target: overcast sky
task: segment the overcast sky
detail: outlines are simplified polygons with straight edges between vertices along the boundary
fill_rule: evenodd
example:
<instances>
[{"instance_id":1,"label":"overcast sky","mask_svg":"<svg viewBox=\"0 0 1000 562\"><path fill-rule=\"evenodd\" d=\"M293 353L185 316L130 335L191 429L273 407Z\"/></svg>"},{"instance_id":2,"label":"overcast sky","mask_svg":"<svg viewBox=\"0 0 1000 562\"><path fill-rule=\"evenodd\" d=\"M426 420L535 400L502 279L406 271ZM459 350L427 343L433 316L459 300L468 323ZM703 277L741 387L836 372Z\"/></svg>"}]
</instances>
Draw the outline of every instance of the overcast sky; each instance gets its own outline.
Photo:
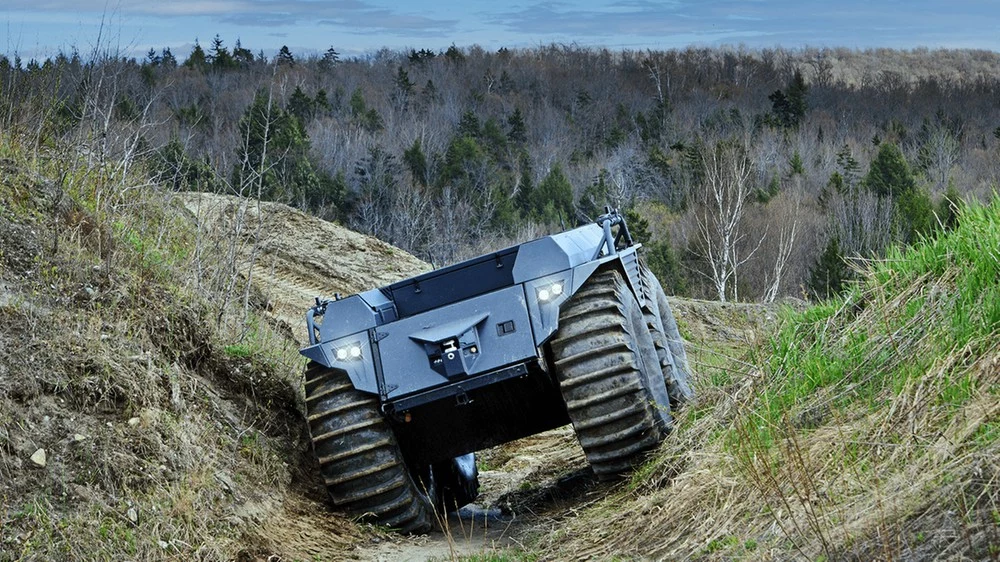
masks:
<instances>
[{"instance_id":1,"label":"overcast sky","mask_svg":"<svg viewBox=\"0 0 1000 562\"><path fill-rule=\"evenodd\" d=\"M452 0L416 0L408 2L377 0L0 0L0 51L28 58L41 58L75 48L84 55L98 44L139 54L169 46L179 58L185 59L196 39L206 47L217 33L230 48L238 38L246 48L271 54L285 44L298 56L324 52L331 45L344 55L364 54L382 48L443 50L452 44L462 47L477 44L489 49L567 43L623 49L665 49L689 46L740 45L759 47L843 46L850 47L939 47L1000 49L1000 3L996 0L658 0L583 0L567 2Z\"/></svg>"}]
</instances>

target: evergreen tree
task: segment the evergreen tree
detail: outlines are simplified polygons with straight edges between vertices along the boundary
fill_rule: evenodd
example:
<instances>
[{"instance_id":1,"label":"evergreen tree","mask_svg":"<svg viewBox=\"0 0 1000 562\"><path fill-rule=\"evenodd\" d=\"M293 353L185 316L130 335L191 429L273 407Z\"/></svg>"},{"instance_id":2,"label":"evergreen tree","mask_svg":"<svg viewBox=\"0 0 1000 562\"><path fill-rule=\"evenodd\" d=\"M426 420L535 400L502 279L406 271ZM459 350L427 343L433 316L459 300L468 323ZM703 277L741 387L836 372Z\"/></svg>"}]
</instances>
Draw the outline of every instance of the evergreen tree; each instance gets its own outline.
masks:
<instances>
[{"instance_id":1,"label":"evergreen tree","mask_svg":"<svg viewBox=\"0 0 1000 562\"><path fill-rule=\"evenodd\" d=\"M454 63L461 63L465 61L465 55L453 44L445 51L445 57L450 61Z\"/></svg>"},{"instance_id":2,"label":"evergreen tree","mask_svg":"<svg viewBox=\"0 0 1000 562\"><path fill-rule=\"evenodd\" d=\"M804 118L808 108L807 101L808 88L800 71L796 70L785 91L777 90L770 95L768 99L772 102L772 117L775 123L781 127L793 129L798 128Z\"/></svg>"},{"instance_id":3,"label":"evergreen tree","mask_svg":"<svg viewBox=\"0 0 1000 562\"><path fill-rule=\"evenodd\" d=\"M610 189L607 183L607 170L603 168L592 183L584 189L577 206L579 213L593 221L599 216L605 212L605 207L610 203Z\"/></svg>"},{"instance_id":4,"label":"evergreen tree","mask_svg":"<svg viewBox=\"0 0 1000 562\"><path fill-rule=\"evenodd\" d=\"M207 65L207 58L205 53L197 40L190 55L183 65L186 67L199 70L204 69Z\"/></svg>"},{"instance_id":5,"label":"evergreen tree","mask_svg":"<svg viewBox=\"0 0 1000 562\"><path fill-rule=\"evenodd\" d=\"M352 116L357 117L362 116L367 112L367 108L363 93L360 88L356 88L352 94L349 103Z\"/></svg>"},{"instance_id":6,"label":"evergreen tree","mask_svg":"<svg viewBox=\"0 0 1000 562\"><path fill-rule=\"evenodd\" d=\"M527 129L520 108L515 108L507 120L508 130L508 138L512 143L519 144L524 144L527 140Z\"/></svg>"},{"instance_id":7,"label":"evergreen tree","mask_svg":"<svg viewBox=\"0 0 1000 562\"><path fill-rule=\"evenodd\" d=\"M449 183L459 197L476 195L472 191L475 184L474 173L485 168L488 158L476 139L469 136L455 136L446 151L439 179L442 186Z\"/></svg>"},{"instance_id":8,"label":"evergreen tree","mask_svg":"<svg viewBox=\"0 0 1000 562\"><path fill-rule=\"evenodd\" d=\"M650 243L643 248L647 264L650 270L658 279L667 293L675 295L688 295L688 282L679 258L670 243L667 237Z\"/></svg>"},{"instance_id":9,"label":"evergreen tree","mask_svg":"<svg viewBox=\"0 0 1000 562\"><path fill-rule=\"evenodd\" d=\"M871 191L880 197L897 196L914 190L916 184L913 176L900 149L896 144L887 142L880 145L878 153L871 163L868 174L864 177L864 184Z\"/></svg>"},{"instance_id":10,"label":"evergreen tree","mask_svg":"<svg viewBox=\"0 0 1000 562\"><path fill-rule=\"evenodd\" d=\"M546 176L533 191L531 199L533 215L542 222L552 225L568 226L575 223L573 219L575 215L572 186L559 165L556 165Z\"/></svg>"},{"instance_id":11,"label":"evergreen tree","mask_svg":"<svg viewBox=\"0 0 1000 562\"><path fill-rule=\"evenodd\" d=\"M842 182L842 193L853 192L858 186L861 181L861 164L854 158L849 146L845 144L837 153L837 163L841 170L840 174Z\"/></svg>"},{"instance_id":12,"label":"evergreen tree","mask_svg":"<svg viewBox=\"0 0 1000 562\"><path fill-rule=\"evenodd\" d=\"M280 49L276 59L276 64L280 65L295 66L295 61L294 57L289 49L285 44Z\"/></svg>"},{"instance_id":13,"label":"evergreen tree","mask_svg":"<svg viewBox=\"0 0 1000 562\"><path fill-rule=\"evenodd\" d=\"M802 159L797 149L789 162L790 171L789 175L799 175L801 176L805 174L804 164Z\"/></svg>"},{"instance_id":14,"label":"evergreen tree","mask_svg":"<svg viewBox=\"0 0 1000 562\"><path fill-rule=\"evenodd\" d=\"M245 139L245 144L237 150L240 164L234 171L233 184L243 189L249 188L262 199L275 200L306 207L312 202L325 197L323 190L328 186L329 178L315 170L309 158L310 143L299 120L289 112L281 109L263 91L258 93L239 121L240 138Z\"/></svg>"},{"instance_id":15,"label":"evergreen tree","mask_svg":"<svg viewBox=\"0 0 1000 562\"><path fill-rule=\"evenodd\" d=\"M514 204L516 209L520 212L521 216L525 218L529 217L532 209L532 205L534 186L532 168L530 156L526 152L522 152L519 156L519 166L520 172L518 180L517 191L514 196Z\"/></svg>"},{"instance_id":16,"label":"evergreen tree","mask_svg":"<svg viewBox=\"0 0 1000 562\"><path fill-rule=\"evenodd\" d=\"M314 109L313 100L308 96L297 86L289 100L288 105L288 111L297 118L303 126L311 120L314 113Z\"/></svg>"},{"instance_id":17,"label":"evergreen tree","mask_svg":"<svg viewBox=\"0 0 1000 562\"><path fill-rule=\"evenodd\" d=\"M628 228L630 234L634 242L645 245L651 241L652 237L649 230L649 223L633 206L625 210L624 215Z\"/></svg>"},{"instance_id":18,"label":"evergreen tree","mask_svg":"<svg viewBox=\"0 0 1000 562\"><path fill-rule=\"evenodd\" d=\"M313 105L318 113L323 113L331 111L334 108L328 98L327 92L324 89L320 89L317 93L313 101Z\"/></svg>"},{"instance_id":19,"label":"evergreen tree","mask_svg":"<svg viewBox=\"0 0 1000 562\"><path fill-rule=\"evenodd\" d=\"M495 162L503 161L507 146L507 136L501 128L499 124L494 118L490 118L484 123L481 136L482 142Z\"/></svg>"},{"instance_id":20,"label":"evergreen tree","mask_svg":"<svg viewBox=\"0 0 1000 562\"><path fill-rule=\"evenodd\" d=\"M395 90L393 94L394 101L397 103L399 108L405 111L409 104L409 100L413 93L414 87L414 83L410 81L408 73L404 67L400 66L397 71L397 75L395 79Z\"/></svg>"},{"instance_id":21,"label":"evergreen tree","mask_svg":"<svg viewBox=\"0 0 1000 562\"><path fill-rule=\"evenodd\" d=\"M231 69L236 67L235 62L227 49L223 45L223 40L217 34L213 40L213 45L211 50L211 54L208 59L213 67L223 70Z\"/></svg>"},{"instance_id":22,"label":"evergreen tree","mask_svg":"<svg viewBox=\"0 0 1000 562\"><path fill-rule=\"evenodd\" d=\"M803 120L808 110L807 98L808 92L808 87L805 82L802 73L796 68L792 79L787 88L787 100L791 118L793 122L792 126L797 128Z\"/></svg>"},{"instance_id":23,"label":"evergreen tree","mask_svg":"<svg viewBox=\"0 0 1000 562\"><path fill-rule=\"evenodd\" d=\"M423 65L428 61L433 59L436 55L434 52L425 48L423 48L419 51L411 49L408 59L411 63Z\"/></svg>"},{"instance_id":24,"label":"evergreen tree","mask_svg":"<svg viewBox=\"0 0 1000 562\"><path fill-rule=\"evenodd\" d=\"M427 159L422 149L420 140L418 137L411 146L404 152L403 159L414 180L423 186L427 186Z\"/></svg>"},{"instance_id":25,"label":"evergreen tree","mask_svg":"<svg viewBox=\"0 0 1000 562\"><path fill-rule=\"evenodd\" d=\"M834 237L829 240L822 253L810 270L809 288L817 298L828 298L840 292L843 288L845 282L849 279L850 273L840 249L839 240Z\"/></svg>"},{"instance_id":26,"label":"evergreen tree","mask_svg":"<svg viewBox=\"0 0 1000 562\"><path fill-rule=\"evenodd\" d=\"M172 69L177 67L177 61L175 57L168 46L161 51L161 66L165 68Z\"/></svg>"},{"instance_id":27,"label":"evergreen tree","mask_svg":"<svg viewBox=\"0 0 1000 562\"><path fill-rule=\"evenodd\" d=\"M319 63L319 67L321 70L328 71L333 69L339 61L339 53L331 46L324 54Z\"/></svg>"},{"instance_id":28,"label":"evergreen tree","mask_svg":"<svg viewBox=\"0 0 1000 562\"><path fill-rule=\"evenodd\" d=\"M242 47L240 39L237 39L232 56L235 65L244 68L249 67L250 64L254 62L254 55L250 50Z\"/></svg>"},{"instance_id":29,"label":"evergreen tree","mask_svg":"<svg viewBox=\"0 0 1000 562\"><path fill-rule=\"evenodd\" d=\"M915 189L902 193L896 200L896 218L898 231L902 241L906 243L915 243L920 236L927 236L935 230L936 222L933 203L930 198L923 189Z\"/></svg>"},{"instance_id":30,"label":"evergreen tree","mask_svg":"<svg viewBox=\"0 0 1000 562\"><path fill-rule=\"evenodd\" d=\"M467 136L475 138L479 137L481 133L480 129L480 125L477 115L472 111L466 111L462 116L458 128L458 133L461 135Z\"/></svg>"}]
</instances>

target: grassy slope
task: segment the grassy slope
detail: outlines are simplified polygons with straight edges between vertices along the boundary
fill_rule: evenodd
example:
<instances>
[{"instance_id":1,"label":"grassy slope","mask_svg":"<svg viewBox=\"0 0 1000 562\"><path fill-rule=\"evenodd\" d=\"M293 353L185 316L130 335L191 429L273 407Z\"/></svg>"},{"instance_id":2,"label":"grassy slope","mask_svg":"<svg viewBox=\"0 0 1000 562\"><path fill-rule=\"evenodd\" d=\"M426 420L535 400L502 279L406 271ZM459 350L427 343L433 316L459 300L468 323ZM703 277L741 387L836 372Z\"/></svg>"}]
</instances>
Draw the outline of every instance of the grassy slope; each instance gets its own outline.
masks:
<instances>
[{"instance_id":1,"label":"grassy slope","mask_svg":"<svg viewBox=\"0 0 1000 562\"><path fill-rule=\"evenodd\" d=\"M14 140L0 134L0 560L34 559L73 560L251 559L277 553L289 556L334 556L358 537L357 528L303 499L323 494L301 491L312 484L311 457L296 404L298 364L293 344L235 299L221 300L216 287L238 286L208 244L201 244L183 210L165 194L114 168L84 161L82 156L41 156L26 151ZM41 448L47 453L44 468L30 459Z\"/></svg>"},{"instance_id":2,"label":"grassy slope","mask_svg":"<svg viewBox=\"0 0 1000 562\"><path fill-rule=\"evenodd\" d=\"M1000 554L1000 222L999 199L988 206L973 205L964 210L958 230L871 263L861 282L841 298L789 315L771 341L749 346L744 360L700 370L700 402L681 416L680 428L628 486L539 540L537 547L545 556L574 555L725 559L926 559L934 556L997 559Z\"/></svg>"}]
</instances>

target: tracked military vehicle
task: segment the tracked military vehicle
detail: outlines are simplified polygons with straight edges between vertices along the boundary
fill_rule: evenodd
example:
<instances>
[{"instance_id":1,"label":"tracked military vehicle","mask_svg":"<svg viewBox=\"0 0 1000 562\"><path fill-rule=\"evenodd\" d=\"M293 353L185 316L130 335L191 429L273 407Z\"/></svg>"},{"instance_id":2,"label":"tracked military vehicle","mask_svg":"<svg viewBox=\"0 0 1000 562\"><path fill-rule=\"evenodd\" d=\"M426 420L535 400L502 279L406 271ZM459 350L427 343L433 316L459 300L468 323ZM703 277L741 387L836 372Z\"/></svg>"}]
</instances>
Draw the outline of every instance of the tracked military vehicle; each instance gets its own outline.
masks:
<instances>
[{"instance_id":1,"label":"tracked military vehicle","mask_svg":"<svg viewBox=\"0 0 1000 562\"><path fill-rule=\"evenodd\" d=\"M311 344L301 350L308 359L305 386L308 421L315 454L333 502L345 511L409 533L431 530L441 514L474 501L479 491L474 452L571 423L593 471L602 479L616 478L628 470L672 430L671 412L692 398L686 357L674 318L659 282L640 262L624 218L610 209L593 224L539 239L355 295L318 302L305 316Z\"/></svg>"}]
</instances>

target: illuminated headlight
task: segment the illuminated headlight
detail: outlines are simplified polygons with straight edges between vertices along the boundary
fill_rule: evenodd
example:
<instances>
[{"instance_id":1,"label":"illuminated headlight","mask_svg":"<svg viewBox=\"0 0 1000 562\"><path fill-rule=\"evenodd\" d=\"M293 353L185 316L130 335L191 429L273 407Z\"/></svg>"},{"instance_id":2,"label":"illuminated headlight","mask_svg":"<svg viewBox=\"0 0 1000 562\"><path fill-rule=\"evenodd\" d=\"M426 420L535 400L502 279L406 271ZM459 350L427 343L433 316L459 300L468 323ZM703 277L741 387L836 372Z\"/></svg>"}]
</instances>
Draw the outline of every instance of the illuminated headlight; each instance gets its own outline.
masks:
<instances>
[{"instance_id":1,"label":"illuminated headlight","mask_svg":"<svg viewBox=\"0 0 1000 562\"><path fill-rule=\"evenodd\" d=\"M538 288L536 293L537 297L540 302L548 302L557 297L563 294L564 287L562 281Z\"/></svg>"},{"instance_id":2,"label":"illuminated headlight","mask_svg":"<svg viewBox=\"0 0 1000 562\"><path fill-rule=\"evenodd\" d=\"M335 349L335 356L338 361L356 360L361 358L362 354L362 350L360 342L354 342L348 345Z\"/></svg>"}]
</instances>

